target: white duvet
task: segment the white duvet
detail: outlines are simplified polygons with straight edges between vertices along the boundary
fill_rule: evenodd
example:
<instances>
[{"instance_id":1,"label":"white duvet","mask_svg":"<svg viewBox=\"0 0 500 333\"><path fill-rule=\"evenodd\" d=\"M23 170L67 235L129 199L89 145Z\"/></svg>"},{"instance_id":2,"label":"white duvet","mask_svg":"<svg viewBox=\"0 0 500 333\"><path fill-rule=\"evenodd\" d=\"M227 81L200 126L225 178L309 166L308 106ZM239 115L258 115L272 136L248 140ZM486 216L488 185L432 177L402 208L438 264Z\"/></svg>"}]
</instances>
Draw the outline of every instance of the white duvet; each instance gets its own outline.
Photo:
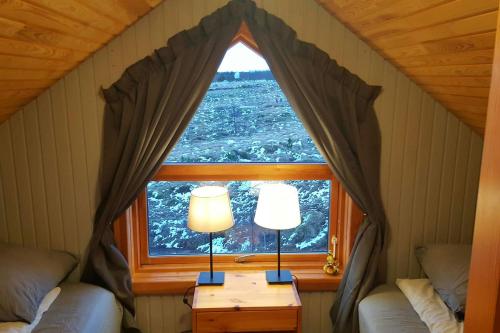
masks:
<instances>
[{"instance_id":1,"label":"white duvet","mask_svg":"<svg viewBox=\"0 0 500 333\"><path fill-rule=\"evenodd\" d=\"M463 323L459 323L455 318L453 313L445 304L435 291L429 279L397 279L396 283L403 293L405 295L420 318L427 326L431 333L463 333Z\"/></svg>"},{"instance_id":2,"label":"white duvet","mask_svg":"<svg viewBox=\"0 0 500 333\"><path fill-rule=\"evenodd\" d=\"M43 314L48 310L50 306L55 300L59 294L62 288L56 287L49 292L43 299L38 309L34 320L29 324L25 322L0 322L0 333L29 333L37 326L40 321Z\"/></svg>"}]
</instances>

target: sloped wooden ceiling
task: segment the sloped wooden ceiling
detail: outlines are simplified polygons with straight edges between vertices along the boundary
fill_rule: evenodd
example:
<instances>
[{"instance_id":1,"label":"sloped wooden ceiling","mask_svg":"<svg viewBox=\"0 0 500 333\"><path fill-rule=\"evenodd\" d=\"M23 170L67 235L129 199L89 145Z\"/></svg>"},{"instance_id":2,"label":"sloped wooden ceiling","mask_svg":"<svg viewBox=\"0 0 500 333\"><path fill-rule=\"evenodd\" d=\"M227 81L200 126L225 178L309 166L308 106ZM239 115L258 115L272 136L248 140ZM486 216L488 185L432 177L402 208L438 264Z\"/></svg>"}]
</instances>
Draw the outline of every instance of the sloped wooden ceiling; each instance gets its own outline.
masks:
<instances>
[{"instance_id":1,"label":"sloped wooden ceiling","mask_svg":"<svg viewBox=\"0 0 500 333\"><path fill-rule=\"evenodd\" d=\"M482 134L485 128L486 112L492 68L497 14L499 4L499 0L315 0L335 16L385 57L413 79L459 118L470 126L477 132Z\"/></svg>"},{"instance_id":2,"label":"sloped wooden ceiling","mask_svg":"<svg viewBox=\"0 0 500 333\"><path fill-rule=\"evenodd\" d=\"M419 84L477 132L483 133L491 72L496 18L498 9L498 0L315 0ZM26 104L92 53L163 0L0 0L0 123L21 107Z\"/></svg>"},{"instance_id":3,"label":"sloped wooden ceiling","mask_svg":"<svg viewBox=\"0 0 500 333\"><path fill-rule=\"evenodd\" d=\"M0 122L5 120L20 107L26 104L83 60L163 0L0 0Z\"/></svg>"}]
</instances>

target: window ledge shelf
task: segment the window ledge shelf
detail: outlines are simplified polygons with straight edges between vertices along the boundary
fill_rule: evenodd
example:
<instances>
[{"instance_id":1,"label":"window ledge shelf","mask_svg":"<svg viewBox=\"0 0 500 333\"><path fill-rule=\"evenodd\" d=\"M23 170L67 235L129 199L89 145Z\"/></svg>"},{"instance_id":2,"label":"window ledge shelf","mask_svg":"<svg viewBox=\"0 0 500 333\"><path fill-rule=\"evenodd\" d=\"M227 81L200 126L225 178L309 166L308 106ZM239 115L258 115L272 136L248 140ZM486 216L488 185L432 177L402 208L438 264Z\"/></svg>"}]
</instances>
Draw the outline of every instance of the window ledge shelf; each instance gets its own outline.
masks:
<instances>
[{"instance_id":1,"label":"window ledge shelf","mask_svg":"<svg viewBox=\"0 0 500 333\"><path fill-rule=\"evenodd\" d=\"M132 278L132 284L133 290L136 295L155 295L178 294L182 294L190 287L194 286L199 272L136 272ZM298 279L298 288L300 292L336 291L341 281L342 275L330 275L326 274L320 269L302 269L300 270L292 270L292 274Z\"/></svg>"}]
</instances>

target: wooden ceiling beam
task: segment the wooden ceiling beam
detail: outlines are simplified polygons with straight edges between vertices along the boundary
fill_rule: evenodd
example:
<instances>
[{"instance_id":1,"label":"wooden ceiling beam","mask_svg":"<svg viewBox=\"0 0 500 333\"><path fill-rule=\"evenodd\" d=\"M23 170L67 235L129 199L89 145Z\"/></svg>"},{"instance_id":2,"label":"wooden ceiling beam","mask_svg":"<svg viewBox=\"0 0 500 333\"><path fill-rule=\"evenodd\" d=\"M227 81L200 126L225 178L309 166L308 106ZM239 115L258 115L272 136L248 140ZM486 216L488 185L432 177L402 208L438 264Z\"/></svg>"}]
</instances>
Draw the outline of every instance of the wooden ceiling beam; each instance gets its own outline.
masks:
<instances>
[{"instance_id":1,"label":"wooden ceiling beam","mask_svg":"<svg viewBox=\"0 0 500 333\"><path fill-rule=\"evenodd\" d=\"M488 107L486 127L483 150L475 224L468 286L466 310L464 328L464 333L489 333L500 332L500 227L498 210L500 206L500 150L498 146L500 139L500 20L499 17L497 28L495 58L493 64L494 69Z\"/></svg>"}]
</instances>

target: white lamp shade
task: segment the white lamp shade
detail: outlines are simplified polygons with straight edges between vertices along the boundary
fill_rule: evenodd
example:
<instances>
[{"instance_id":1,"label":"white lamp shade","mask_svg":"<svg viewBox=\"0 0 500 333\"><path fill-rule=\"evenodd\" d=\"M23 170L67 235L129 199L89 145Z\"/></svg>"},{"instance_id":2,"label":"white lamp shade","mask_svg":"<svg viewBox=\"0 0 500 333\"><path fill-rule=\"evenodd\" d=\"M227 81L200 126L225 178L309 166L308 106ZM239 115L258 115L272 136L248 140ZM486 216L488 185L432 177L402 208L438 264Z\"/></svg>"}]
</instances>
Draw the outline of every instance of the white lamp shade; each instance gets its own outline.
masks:
<instances>
[{"instance_id":1,"label":"white lamp shade","mask_svg":"<svg viewBox=\"0 0 500 333\"><path fill-rule=\"evenodd\" d=\"M254 220L256 224L265 228L277 230L284 230L297 227L301 222L298 192L296 188L290 185L284 184L265 184L260 186L259 196L257 204L256 214Z\"/></svg>"},{"instance_id":2,"label":"white lamp shade","mask_svg":"<svg viewBox=\"0 0 500 333\"><path fill-rule=\"evenodd\" d=\"M191 193L188 217L188 228L194 231L201 232L217 232L225 230L233 226L234 224L230 201L228 192L226 188L219 186L205 186L194 189Z\"/></svg>"}]
</instances>

